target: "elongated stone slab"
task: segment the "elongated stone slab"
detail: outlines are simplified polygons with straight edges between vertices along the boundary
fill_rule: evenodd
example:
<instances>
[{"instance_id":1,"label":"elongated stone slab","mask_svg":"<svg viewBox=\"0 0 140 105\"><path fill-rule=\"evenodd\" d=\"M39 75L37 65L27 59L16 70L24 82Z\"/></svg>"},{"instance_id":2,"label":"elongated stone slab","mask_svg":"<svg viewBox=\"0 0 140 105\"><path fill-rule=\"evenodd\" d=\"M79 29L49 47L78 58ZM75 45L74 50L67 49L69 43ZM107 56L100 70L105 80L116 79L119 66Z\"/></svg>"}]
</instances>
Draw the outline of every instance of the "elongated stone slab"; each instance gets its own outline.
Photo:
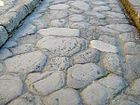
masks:
<instances>
[{"instance_id":1,"label":"elongated stone slab","mask_svg":"<svg viewBox=\"0 0 140 105\"><path fill-rule=\"evenodd\" d=\"M118 51L117 47L110 44L106 43L102 41L96 40L92 40L90 43L89 47L92 48L94 48L103 52L108 52L117 53Z\"/></svg>"},{"instance_id":2,"label":"elongated stone slab","mask_svg":"<svg viewBox=\"0 0 140 105\"><path fill-rule=\"evenodd\" d=\"M63 28L57 28L53 27L55 28L41 29L37 32L42 35L46 36L50 35L51 36L74 36L78 37L80 34L79 30L77 29Z\"/></svg>"}]
</instances>

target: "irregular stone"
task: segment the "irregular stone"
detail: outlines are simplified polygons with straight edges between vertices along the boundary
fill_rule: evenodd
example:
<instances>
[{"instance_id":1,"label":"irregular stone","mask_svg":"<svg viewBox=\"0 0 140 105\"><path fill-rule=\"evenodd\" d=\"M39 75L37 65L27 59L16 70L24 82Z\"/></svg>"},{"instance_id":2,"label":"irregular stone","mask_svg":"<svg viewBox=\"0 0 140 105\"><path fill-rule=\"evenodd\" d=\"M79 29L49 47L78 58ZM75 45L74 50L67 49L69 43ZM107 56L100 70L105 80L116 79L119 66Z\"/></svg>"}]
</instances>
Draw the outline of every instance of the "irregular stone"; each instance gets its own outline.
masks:
<instances>
[{"instance_id":1,"label":"irregular stone","mask_svg":"<svg viewBox=\"0 0 140 105\"><path fill-rule=\"evenodd\" d=\"M58 27L56 28L60 27L60 28L64 27L64 26L66 22L66 20L64 19L58 19L60 20L55 19L57 20L52 20L50 24L52 27Z\"/></svg>"},{"instance_id":2,"label":"irregular stone","mask_svg":"<svg viewBox=\"0 0 140 105\"><path fill-rule=\"evenodd\" d=\"M109 71L114 73L117 74L121 75L122 73L122 67L120 59L118 55L116 54L108 53L104 55L103 59L102 63L103 61L103 65L106 70L110 70Z\"/></svg>"},{"instance_id":3,"label":"irregular stone","mask_svg":"<svg viewBox=\"0 0 140 105\"><path fill-rule=\"evenodd\" d=\"M138 105L138 104L129 100L125 100L121 101L119 105Z\"/></svg>"},{"instance_id":4,"label":"irregular stone","mask_svg":"<svg viewBox=\"0 0 140 105\"><path fill-rule=\"evenodd\" d=\"M82 29L87 29L89 25L88 23L84 22L73 22L69 23L71 28Z\"/></svg>"},{"instance_id":5,"label":"irregular stone","mask_svg":"<svg viewBox=\"0 0 140 105\"><path fill-rule=\"evenodd\" d=\"M117 43L116 39L113 37L105 35L103 35L99 37L99 41L100 40L104 42L109 44L116 45Z\"/></svg>"},{"instance_id":6,"label":"irregular stone","mask_svg":"<svg viewBox=\"0 0 140 105\"><path fill-rule=\"evenodd\" d=\"M94 7L93 10L96 11L102 12L103 11L110 11L112 9L107 6L96 6L98 7Z\"/></svg>"},{"instance_id":7,"label":"irregular stone","mask_svg":"<svg viewBox=\"0 0 140 105\"><path fill-rule=\"evenodd\" d=\"M89 48L89 49L86 50L82 52L78 53L73 56L73 63L76 64L81 63L81 64L93 62L93 63L97 63L99 61L100 57L100 52L98 50Z\"/></svg>"},{"instance_id":8,"label":"irregular stone","mask_svg":"<svg viewBox=\"0 0 140 105\"><path fill-rule=\"evenodd\" d=\"M4 68L2 63L0 63L0 72L2 72Z\"/></svg>"},{"instance_id":9,"label":"irregular stone","mask_svg":"<svg viewBox=\"0 0 140 105\"><path fill-rule=\"evenodd\" d=\"M125 42L134 42L135 40L135 38L134 33L124 33L119 35L120 40L124 43Z\"/></svg>"},{"instance_id":10,"label":"irregular stone","mask_svg":"<svg viewBox=\"0 0 140 105\"><path fill-rule=\"evenodd\" d=\"M7 58L11 56L12 56L12 54L8 49L4 48L3 48L1 49L0 50L0 59L2 59L2 60Z\"/></svg>"},{"instance_id":11,"label":"irregular stone","mask_svg":"<svg viewBox=\"0 0 140 105\"><path fill-rule=\"evenodd\" d=\"M12 48L11 47L11 51L14 53L12 54L16 54L15 55L24 53L31 52L36 49L34 47L32 44L22 44L24 45L20 45L16 47Z\"/></svg>"},{"instance_id":12,"label":"irregular stone","mask_svg":"<svg viewBox=\"0 0 140 105\"><path fill-rule=\"evenodd\" d=\"M33 19L32 22L33 25L37 27L37 29L47 28L48 24L45 20L46 19L42 19L38 18L37 19Z\"/></svg>"},{"instance_id":13,"label":"irregular stone","mask_svg":"<svg viewBox=\"0 0 140 105\"><path fill-rule=\"evenodd\" d=\"M36 46L42 49L44 49L50 51L53 56L71 56L76 53L80 51L81 50L85 49L87 45L87 44L86 40L80 38L72 37L73 38L59 37L59 38L48 36L50 37L46 37L38 41L37 45Z\"/></svg>"},{"instance_id":14,"label":"irregular stone","mask_svg":"<svg viewBox=\"0 0 140 105\"><path fill-rule=\"evenodd\" d=\"M92 4L97 5L106 5L107 3L103 1L94 1L96 0L92 1Z\"/></svg>"},{"instance_id":15,"label":"irregular stone","mask_svg":"<svg viewBox=\"0 0 140 105\"><path fill-rule=\"evenodd\" d=\"M73 7L69 8L69 10L70 12L79 14L83 13L83 10L82 10L75 8L71 8Z\"/></svg>"},{"instance_id":16,"label":"irregular stone","mask_svg":"<svg viewBox=\"0 0 140 105\"><path fill-rule=\"evenodd\" d=\"M6 103L20 95L21 95L23 88L23 84L21 80L18 76L14 75L4 75L0 77L0 85L1 83L0 90L0 105L5 105Z\"/></svg>"},{"instance_id":17,"label":"irregular stone","mask_svg":"<svg viewBox=\"0 0 140 105\"><path fill-rule=\"evenodd\" d=\"M114 74L109 74L107 77L103 78L98 81L99 83L100 84L104 86L108 89L110 99L111 98L113 97L116 96L116 94L117 94L121 91L128 85L126 81L121 77Z\"/></svg>"},{"instance_id":18,"label":"irregular stone","mask_svg":"<svg viewBox=\"0 0 140 105\"><path fill-rule=\"evenodd\" d=\"M48 71L61 71L66 70L70 67L71 63L69 58L65 57L54 57L56 58L52 58L48 64L46 65L45 70Z\"/></svg>"},{"instance_id":19,"label":"irregular stone","mask_svg":"<svg viewBox=\"0 0 140 105\"><path fill-rule=\"evenodd\" d=\"M130 89L130 94L137 96L139 96L140 94L140 78L139 78L135 80L132 85Z\"/></svg>"},{"instance_id":20,"label":"irregular stone","mask_svg":"<svg viewBox=\"0 0 140 105\"><path fill-rule=\"evenodd\" d=\"M94 48L103 52L107 52L118 53L118 50L116 46L106 43L102 41L96 40L92 40L90 43L89 47L92 48Z\"/></svg>"},{"instance_id":21,"label":"irregular stone","mask_svg":"<svg viewBox=\"0 0 140 105\"><path fill-rule=\"evenodd\" d=\"M89 11L85 13L90 16L94 16L100 19L105 19L105 15L102 14L98 12L93 10L94 11Z\"/></svg>"},{"instance_id":22,"label":"irregular stone","mask_svg":"<svg viewBox=\"0 0 140 105\"><path fill-rule=\"evenodd\" d=\"M39 71L42 70L43 67L46 62L46 56L42 53L40 51L36 51L34 52L28 53L15 56L6 60L5 61L6 66L8 71L11 72L13 72L26 73L24 74L35 71Z\"/></svg>"},{"instance_id":23,"label":"irregular stone","mask_svg":"<svg viewBox=\"0 0 140 105\"><path fill-rule=\"evenodd\" d=\"M72 15L70 15L69 18L70 21L77 22L84 21L84 17L82 15L74 14Z\"/></svg>"},{"instance_id":24,"label":"irregular stone","mask_svg":"<svg viewBox=\"0 0 140 105\"><path fill-rule=\"evenodd\" d=\"M77 88L82 88L89 84L90 83L94 80L98 79L99 78L100 78L105 75L105 71L101 68L95 64L91 63L87 63L89 64L80 65L82 64L77 64L72 67L68 69L67 78L67 83L68 87Z\"/></svg>"},{"instance_id":25,"label":"irregular stone","mask_svg":"<svg viewBox=\"0 0 140 105\"><path fill-rule=\"evenodd\" d=\"M59 72L56 72L44 79L40 80L38 80L38 81L34 83L29 86L30 91L32 91L34 93L45 96L46 95L47 95L63 87L65 83L65 74L61 71L57 71Z\"/></svg>"},{"instance_id":26,"label":"irregular stone","mask_svg":"<svg viewBox=\"0 0 140 105\"><path fill-rule=\"evenodd\" d=\"M104 13L106 14L106 15L112 18L126 18L124 14L115 12L108 11Z\"/></svg>"},{"instance_id":27,"label":"irregular stone","mask_svg":"<svg viewBox=\"0 0 140 105\"><path fill-rule=\"evenodd\" d=\"M20 102L20 105L34 105L35 101L35 97L30 93L25 93L25 94L14 100L9 103L8 105L19 105Z\"/></svg>"},{"instance_id":28,"label":"irregular stone","mask_svg":"<svg viewBox=\"0 0 140 105\"><path fill-rule=\"evenodd\" d=\"M0 26L0 46L1 46L5 43L8 38L8 34L4 27L2 26Z\"/></svg>"},{"instance_id":29,"label":"irregular stone","mask_svg":"<svg viewBox=\"0 0 140 105\"><path fill-rule=\"evenodd\" d=\"M38 33L44 36L50 36L48 35L53 36L75 36L79 37L80 33L78 29L62 28L49 28L47 29L42 29L38 31Z\"/></svg>"},{"instance_id":30,"label":"irregular stone","mask_svg":"<svg viewBox=\"0 0 140 105\"><path fill-rule=\"evenodd\" d=\"M70 5L79 9L86 11L89 9L89 5L83 1L75 1L70 4Z\"/></svg>"},{"instance_id":31,"label":"irregular stone","mask_svg":"<svg viewBox=\"0 0 140 105\"><path fill-rule=\"evenodd\" d=\"M127 24L111 24L106 26L109 28L120 32L130 32L134 29L133 28L131 25Z\"/></svg>"},{"instance_id":32,"label":"irregular stone","mask_svg":"<svg viewBox=\"0 0 140 105\"><path fill-rule=\"evenodd\" d=\"M90 105L106 105L106 104L108 101L108 93L106 89L106 88L99 84L95 82L93 82L93 84L88 86L88 87L84 89L81 93L82 98L85 104Z\"/></svg>"},{"instance_id":33,"label":"irregular stone","mask_svg":"<svg viewBox=\"0 0 140 105\"><path fill-rule=\"evenodd\" d=\"M68 5L64 4L55 4L57 5L53 5L49 7L49 9L56 10L68 9L70 7Z\"/></svg>"},{"instance_id":34,"label":"irregular stone","mask_svg":"<svg viewBox=\"0 0 140 105\"><path fill-rule=\"evenodd\" d=\"M4 48L9 48L17 46L17 42L9 40L9 41L6 42L4 46Z\"/></svg>"},{"instance_id":35,"label":"irregular stone","mask_svg":"<svg viewBox=\"0 0 140 105\"><path fill-rule=\"evenodd\" d=\"M45 105L55 105L59 103L59 105L81 105L82 104L80 98L80 97L77 91L73 89L69 88L65 88L67 89L62 89L58 91L57 91L54 93L46 97L45 102L46 100Z\"/></svg>"},{"instance_id":36,"label":"irregular stone","mask_svg":"<svg viewBox=\"0 0 140 105\"><path fill-rule=\"evenodd\" d=\"M138 44L134 42L128 42L124 44L124 49L123 49L125 54L127 55L131 55L140 54L140 44Z\"/></svg>"}]
</instances>

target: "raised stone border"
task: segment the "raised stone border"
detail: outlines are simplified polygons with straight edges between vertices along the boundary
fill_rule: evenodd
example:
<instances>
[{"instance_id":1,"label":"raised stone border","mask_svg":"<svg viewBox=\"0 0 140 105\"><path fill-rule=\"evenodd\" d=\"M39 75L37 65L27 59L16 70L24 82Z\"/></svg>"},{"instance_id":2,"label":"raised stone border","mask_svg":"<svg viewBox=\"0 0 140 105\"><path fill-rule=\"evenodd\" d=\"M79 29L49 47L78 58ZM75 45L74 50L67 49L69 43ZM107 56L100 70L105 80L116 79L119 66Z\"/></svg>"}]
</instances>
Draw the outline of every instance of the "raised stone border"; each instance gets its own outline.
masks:
<instances>
[{"instance_id":1,"label":"raised stone border","mask_svg":"<svg viewBox=\"0 0 140 105\"><path fill-rule=\"evenodd\" d=\"M139 32L140 32L140 2L136 0L120 0L121 3L126 11L128 15L135 25Z\"/></svg>"},{"instance_id":2,"label":"raised stone border","mask_svg":"<svg viewBox=\"0 0 140 105\"><path fill-rule=\"evenodd\" d=\"M0 48L3 45L10 36L9 37L9 33L11 33L19 24L27 15L31 13L33 9L38 5L36 4L39 4L41 0L21 0L17 3L15 3L17 4L3 15L0 18Z\"/></svg>"}]
</instances>

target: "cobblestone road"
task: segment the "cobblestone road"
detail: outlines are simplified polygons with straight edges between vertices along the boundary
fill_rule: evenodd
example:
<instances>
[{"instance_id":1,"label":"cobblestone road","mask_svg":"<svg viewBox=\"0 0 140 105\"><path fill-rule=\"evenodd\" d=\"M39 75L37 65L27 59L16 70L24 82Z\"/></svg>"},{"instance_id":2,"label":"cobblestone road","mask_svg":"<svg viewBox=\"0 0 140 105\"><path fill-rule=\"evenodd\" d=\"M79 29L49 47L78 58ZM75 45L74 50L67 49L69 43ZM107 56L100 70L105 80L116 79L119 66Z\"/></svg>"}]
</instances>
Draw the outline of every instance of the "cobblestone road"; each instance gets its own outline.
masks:
<instances>
[{"instance_id":1,"label":"cobblestone road","mask_svg":"<svg viewBox=\"0 0 140 105\"><path fill-rule=\"evenodd\" d=\"M116 0L50 0L44 0L40 6L29 16L27 18L13 34L11 38L7 42L0 50L0 105L140 105L140 45L137 33L133 25L129 23L128 18L124 13L120 6L119 2Z\"/></svg>"}]
</instances>

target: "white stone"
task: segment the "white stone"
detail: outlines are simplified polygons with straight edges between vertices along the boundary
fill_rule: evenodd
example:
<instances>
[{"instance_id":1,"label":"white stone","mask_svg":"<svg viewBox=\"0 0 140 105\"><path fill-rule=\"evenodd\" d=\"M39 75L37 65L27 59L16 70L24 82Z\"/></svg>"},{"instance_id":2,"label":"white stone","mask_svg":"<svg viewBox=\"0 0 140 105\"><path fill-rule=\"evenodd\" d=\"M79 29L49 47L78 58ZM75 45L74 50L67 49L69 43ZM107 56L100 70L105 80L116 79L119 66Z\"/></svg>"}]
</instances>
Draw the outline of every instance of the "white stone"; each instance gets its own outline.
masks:
<instances>
[{"instance_id":1,"label":"white stone","mask_svg":"<svg viewBox=\"0 0 140 105\"><path fill-rule=\"evenodd\" d=\"M64 4L55 4L57 5L53 5L48 8L53 10L57 9L56 10L68 9L70 7L68 5Z\"/></svg>"},{"instance_id":2,"label":"white stone","mask_svg":"<svg viewBox=\"0 0 140 105\"><path fill-rule=\"evenodd\" d=\"M50 36L48 35L53 36L77 36L77 38L80 34L79 30L77 29L61 28L57 28L53 27L55 28L41 29L39 30L38 33L44 36Z\"/></svg>"},{"instance_id":3,"label":"white stone","mask_svg":"<svg viewBox=\"0 0 140 105\"><path fill-rule=\"evenodd\" d=\"M42 53L39 51L34 51L36 52L27 53L15 56L6 60L5 61L6 66L8 71L11 72L27 73L34 71L38 71L42 70L43 65L46 63L46 56Z\"/></svg>"},{"instance_id":4,"label":"white stone","mask_svg":"<svg viewBox=\"0 0 140 105\"><path fill-rule=\"evenodd\" d=\"M3 68L3 64L1 62L0 65L0 72L2 72L4 67Z\"/></svg>"},{"instance_id":5,"label":"white stone","mask_svg":"<svg viewBox=\"0 0 140 105\"><path fill-rule=\"evenodd\" d=\"M20 95L21 95L23 88L23 84L21 80L18 76L14 75L4 75L0 77L0 105L5 105L6 103Z\"/></svg>"},{"instance_id":6,"label":"white stone","mask_svg":"<svg viewBox=\"0 0 140 105\"><path fill-rule=\"evenodd\" d=\"M99 7L94 7L93 10L96 11L108 11L112 9L106 6L97 6Z\"/></svg>"},{"instance_id":7,"label":"white stone","mask_svg":"<svg viewBox=\"0 0 140 105\"><path fill-rule=\"evenodd\" d=\"M4 2L1 0L0 1L0 7L4 6Z\"/></svg>"},{"instance_id":8,"label":"white stone","mask_svg":"<svg viewBox=\"0 0 140 105\"><path fill-rule=\"evenodd\" d=\"M69 18L70 21L77 22L84 21L84 17L82 15L74 14L72 15L70 15Z\"/></svg>"},{"instance_id":9,"label":"white stone","mask_svg":"<svg viewBox=\"0 0 140 105\"><path fill-rule=\"evenodd\" d=\"M59 102L59 105L82 105L79 94L78 93L76 90L69 88L65 88L67 89L62 89L58 91L57 91L54 93L48 96L47 96L45 100L46 100L45 105L57 105Z\"/></svg>"},{"instance_id":10,"label":"white stone","mask_svg":"<svg viewBox=\"0 0 140 105\"><path fill-rule=\"evenodd\" d=\"M117 47L113 45L106 43L102 41L96 40L92 40L90 43L89 47L92 48L94 48L103 52L108 52L117 53L118 51Z\"/></svg>"},{"instance_id":11,"label":"white stone","mask_svg":"<svg viewBox=\"0 0 140 105\"><path fill-rule=\"evenodd\" d=\"M74 2L69 5L71 5L79 9L86 11L89 9L89 5L83 1L74 1Z\"/></svg>"},{"instance_id":12,"label":"white stone","mask_svg":"<svg viewBox=\"0 0 140 105\"><path fill-rule=\"evenodd\" d=\"M45 96L46 95L47 95L63 87L65 83L65 74L61 71L57 71L59 72L56 72L44 79L40 80L39 80L31 85L29 87L30 91L32 91L34 93Z\"/></svg>"}]
</instances>

